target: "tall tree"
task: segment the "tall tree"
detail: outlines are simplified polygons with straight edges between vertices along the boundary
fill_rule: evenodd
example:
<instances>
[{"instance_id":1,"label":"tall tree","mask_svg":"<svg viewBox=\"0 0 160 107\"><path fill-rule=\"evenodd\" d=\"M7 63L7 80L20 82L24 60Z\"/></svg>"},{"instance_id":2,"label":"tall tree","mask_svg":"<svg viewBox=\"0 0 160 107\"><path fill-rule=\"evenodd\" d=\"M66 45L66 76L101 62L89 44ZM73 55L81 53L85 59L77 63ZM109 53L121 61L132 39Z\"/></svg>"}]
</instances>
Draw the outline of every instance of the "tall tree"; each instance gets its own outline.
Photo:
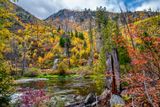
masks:
<instances>
[{"instance_id":1,"label":"tall tree","mask_svg":"<svg viewBox=\"0 0 160 107\"><path fill-rule=\"evenodd\" d=\"M97 7L96 14L96 22L97 26L96 39L96 46L97 52L100 52L104 44L103 38L103 34L102 31L105 27L107 24L108 19L107 21L108 18L106 13L106 9L101 7Z\"/></svg>"},{"instance_id":2,"label":"tall tree","mask_svg":"<svg viewBox=\"0 0 160 107\"><path fill-rule=\"evenodd\" d=\"M128 25L128 20L127 19L128 17L125 13L121 7L119 2L117 0L117 3L120 9L121 13L123 17L122 17L125 23L125 25L129 34L131 42L132 47L135 49L135 44L134 43L133 36ZM126 6L126 8L127 8L127 7Z\"/></svg>"},{"instance_id":3,"label":"tall tree","mask_svg":"<svg viewBox=\"0 0 160 107\"><path fill-rule=\"evenodd\" d=\"M92 16L89 21L89 32L88 33L90 41L90 55L88 60L88 64L91 68L93 66L94 52L94 46L93 39L92 26Z\"/></svg>"},{"instance_id":4,"label":"tall tree","mask_svg":"<svg viewBox=\"0 0 160 107\"><path fill-rule=\"evenodd\" d=\"M8 106L9 103L8 96L9 95L11 91L10 92L11 81L12 83L11 78L9 74L10 73L8 67L9 69L8 65L9 65L7 61L5 60L4 55L4 53L3 55L5 48L6 50L6 44L10 38L11 34L12 35L10 31L9 32L8 27L10 27L11 23L9 19L11 19L13 15L10 11L12 10L10 4L8 0L1 0L0 3L1 4L0 9L0 106Z\"/></svg>"}]
</instances>

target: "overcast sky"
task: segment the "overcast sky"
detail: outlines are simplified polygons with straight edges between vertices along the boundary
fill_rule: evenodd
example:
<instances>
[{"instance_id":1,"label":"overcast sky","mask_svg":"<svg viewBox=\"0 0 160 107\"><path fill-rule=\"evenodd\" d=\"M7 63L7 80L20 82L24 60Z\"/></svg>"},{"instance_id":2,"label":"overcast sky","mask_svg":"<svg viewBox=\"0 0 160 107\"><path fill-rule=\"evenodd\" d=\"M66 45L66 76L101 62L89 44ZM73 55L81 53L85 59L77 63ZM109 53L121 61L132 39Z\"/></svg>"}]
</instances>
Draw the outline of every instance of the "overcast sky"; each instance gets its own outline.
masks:
<instances>
[{"instance_id":1,"label":"overcast sky","mask_svg":"<svg viewBox=\"0 0 160 107\"><path fill-rule=\"evenodd\" d=\"M129 9L129 10L133 11L138 10L142 10L152 8L150 9L155 10L160 9L160 0L19 0L19 1L15 3L18 5L35 16L41 19L44 19L56 12L60 10L61 9L76 9L81 10L85 8L89 8L93 10L95 10L97 6L105 6L108 11L117 12L119 12L119 9L117 5L117 1L119 1L119 3L124 10L125 8L125 4Z\"/></svg>"}]
</instances>

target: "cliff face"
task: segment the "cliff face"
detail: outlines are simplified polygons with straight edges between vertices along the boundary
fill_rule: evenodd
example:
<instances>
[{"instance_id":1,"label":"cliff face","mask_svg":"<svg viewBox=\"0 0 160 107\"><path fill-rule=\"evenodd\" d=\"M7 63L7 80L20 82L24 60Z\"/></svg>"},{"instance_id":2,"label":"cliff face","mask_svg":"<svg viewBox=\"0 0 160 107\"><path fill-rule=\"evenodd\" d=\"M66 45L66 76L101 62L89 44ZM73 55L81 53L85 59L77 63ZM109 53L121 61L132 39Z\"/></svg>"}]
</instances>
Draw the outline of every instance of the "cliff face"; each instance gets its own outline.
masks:
<instances>
[{"instance_id":1,"label":"cliff face","mask_svg":"<svg viewBox=\"0 0 160 107\"><path fill-rule=\"evenodd\" d=\"M94 11L87 10L83 11L79 11L66 9L63 9L47 18L46 20L51 20L49 19L55 20L53 19L59 18L61 21L66 19L77 22L83 22L83 21L92 17L96 17L94 16L96 15Z\"/></svg>"},{"instance_id":2,"label":"cliff face","mask_svg":"<svg viewBox=\"0 0 160 107\"><path fill-rule=\"evenodd\" d=\"M47 19L44 20L48 22L49 22L57 26L58 28L59 26L65 30L70 30L68 31L73 30L77 28L80 28L82 30L88 30L89 27L88 26L89 19L91 18L93 19L92 22L92 26L95 27L96 27L95 19L96 17L96 11L92 11L88 9L86 9L83 11L79 11L73 10L63 9L47 18ZM107 14L111 19L115 19L113 18L118 17L118 23L121 25L125 24L125 20L124 22L123 17L127 17L127 21L128 23L132 23L136 21L144 19L149 17L154 16L158 13L154 12L145 11L147 12L141 11L137 12L127 12L123 14L119 13L116 13L106 12L106 16ZM66 29L66 25L67 27L69 29Z\"/></svg>"},{"instance_id":3,"label":"cliff face","mask_svg":"<svg viewBox=\"0 0 160 107\"><path fill-rule=\"evenodd\" d=\"M73 10L63 9L47 18L47 19L44 20L47 22L49 22L53 24L57 27L60 27L66 31L69 31L77 29L78 30L84 30L88 29L88 22L90 18L93 18L94 19L96 15L96 12L88 10L83 11L79 11Z\"/></svg>"}]
</instances>

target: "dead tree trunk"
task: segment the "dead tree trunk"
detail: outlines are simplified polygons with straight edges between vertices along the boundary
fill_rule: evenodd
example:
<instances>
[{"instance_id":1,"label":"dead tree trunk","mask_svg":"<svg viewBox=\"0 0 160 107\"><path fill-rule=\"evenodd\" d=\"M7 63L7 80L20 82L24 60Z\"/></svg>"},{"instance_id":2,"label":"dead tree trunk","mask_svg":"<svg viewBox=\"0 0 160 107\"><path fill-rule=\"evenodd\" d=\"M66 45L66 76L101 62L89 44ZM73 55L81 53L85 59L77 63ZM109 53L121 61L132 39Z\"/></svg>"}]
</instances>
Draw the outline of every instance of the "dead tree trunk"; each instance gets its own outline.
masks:
<instances>
[{"instance_id":1,"label":"dead tree trunk","mask_svg":"<svg viewBox=\"0 0 160 107\"><path fill-rule=\"evenodd\" d=\"M117 50L116 48L112 50L112 53L107 53L106 56L107 54L107 59L106 63L107 67L106 76L106 86L107 86L106 88L110 90L111 92L112 90L112 94L119 94L120 92L120 68L118 54Z\"/></svg>"},{"instance_id":2,"label":"dead tree trunk","mask_svg":"<svg viewBox=\"0 0 160 107\"><path fill-rule=\"evenodd\" d=\"M119 94L120 92L120 66L119 61L118 52L116 48L114 48L112 52L113 62L113 66L114 70L113 68L115 78L115 82L116 86L117 89L116 89Z\"/></svg>"},{"instance_id":3,"label":"dead tree trunk","mask_svg":"<svg viewBox=\"0 0 160 107\"><path fill-rule=\"evenodd\" d=\"M94 52L94 47L93 40L92 27L92 18L90 18L89 27L89 31L88 35L89 33L90 45L90 55L88 60L88 64L91 68L93 66Z\"/></svg>"},{"instance_id":4,"label":"dead tree trunk","mask_svg":"<svg viewBox=\"0 0 160 107\"><path fill-rule=\"evenodd\" d=\"M13 67L14 67L17 72L17 70L18 64L17 66L18 62L18 56L19 52L18 51L18 47L16 41L14 37L14 36L13 34L13 38L11 42L12 54L11 62Z\"/></svg>"},{"instance_id":5,"label":"dead tree trunk","mask_svg":"<svg viewBox=\"0 0 160 107\"><path fill-rule=\"evenodd\" d=\"M23 45L23 53L22 66L22 71L21 73L22 77L25 71L26 73L26 64L27 66L26 59L26 54L27 50L26 47L26 43L24 41L22 45Z\"/></svg>"},{"instance_id":6,"label":"dead tree trunk","mask_svg":"<svg viewBox=\"0 0 160 107\"><path fill-rule=\"evenodd\" d=\"M107 53L106 56L107 60L106 63L107 67L106 74L106 87L108 90L112 90L112 86L111 86L113 79L112 74L113 68L112 61L113 63L112 59L112 55L109 53Z\"/></svg>"}]
</instances>

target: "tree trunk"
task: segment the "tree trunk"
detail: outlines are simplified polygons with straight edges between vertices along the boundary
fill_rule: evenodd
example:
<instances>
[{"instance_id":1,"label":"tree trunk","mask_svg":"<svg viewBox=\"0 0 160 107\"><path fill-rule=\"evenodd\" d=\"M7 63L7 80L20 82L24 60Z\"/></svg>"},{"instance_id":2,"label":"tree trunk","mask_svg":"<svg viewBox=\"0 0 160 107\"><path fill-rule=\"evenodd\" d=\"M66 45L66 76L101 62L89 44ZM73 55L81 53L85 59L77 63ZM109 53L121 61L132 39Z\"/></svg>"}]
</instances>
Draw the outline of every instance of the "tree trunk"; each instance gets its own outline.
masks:
<instances>
[{"instance_id":1,"label":"tree trunk","mask_svg":"<svg viewBox=\"0 0 160 107\"><path fill-rule=\"evenodd\" d=\"M67 36L66 38L65 36L65 45L64 43L65 47L64 52L65 55L68 59L68 65L70 69L70 49L69 51L70 47L70 44L69 39L71 39Z\"/></svg>"},{"instance_id":2,"label":"tree trunk","mask_svg":"<svg viewBox=\"0 0 160 107\"><path fill-rule=\"evenodd\" d=\"M93 66L94 52L94 47L93 40L92 27L92 18L90 18L89 27L89 32L90 46L90 55L88 60L88 64L91 68Z\"/></svg>"},{"instance_id":3,"label":"tree trunk","mask_svg":"<svg viewBox=\"0 0 160 107\"><path fill-rule=\"evenodd\" d=\"M119 94L120 92L120 67L119 62L118 53L116 48L115 47L112 51L112 53L107 53L106 55L107 59L106 64L107 68L106 73L106 88L112 91L113 94Z\"/></svg>"},{"instance_id":4,"label":"tree trunk","mask_svg":"<svg viewBox=\"0 0 160 107\"><path fill-rule=\"evenodd\" d=\"M114 71L115 80L116 84L115 82L117 88L117 92L120 93L120 66L119 61L118 52L116 48L114 48L112 52L113 62L113 67L114 65L113 69L114 68L113 72Z\"/></svg>"},{"instance_id":5,"label":"tree trunk","mask_svg":"<svg viewBox=\"0 0 160 107\"><path fill-rule=\"evenodd\" d=\"M108 90L112 90L112 86L111 86L113 79L112 75L113 69L112 61L113 63L112 57L110 53L107 53L106 55L107 59L106 64L107 68L106 73L106 87Z\"/></svg>"},{"instance_id":6,"label":"tree trunk","mask_svg":"<svg viewBox=\"0 0 160 107\"><path fill-rule=\"evenodd\" d=\"M26 73L26 64L27 66L26 61L26 51L27 51L26 47L26 43L24 41L23 46L23 54L22 67L22 71L21 73L22 77L25 71Z\"/></svg>"}]
</instances>

